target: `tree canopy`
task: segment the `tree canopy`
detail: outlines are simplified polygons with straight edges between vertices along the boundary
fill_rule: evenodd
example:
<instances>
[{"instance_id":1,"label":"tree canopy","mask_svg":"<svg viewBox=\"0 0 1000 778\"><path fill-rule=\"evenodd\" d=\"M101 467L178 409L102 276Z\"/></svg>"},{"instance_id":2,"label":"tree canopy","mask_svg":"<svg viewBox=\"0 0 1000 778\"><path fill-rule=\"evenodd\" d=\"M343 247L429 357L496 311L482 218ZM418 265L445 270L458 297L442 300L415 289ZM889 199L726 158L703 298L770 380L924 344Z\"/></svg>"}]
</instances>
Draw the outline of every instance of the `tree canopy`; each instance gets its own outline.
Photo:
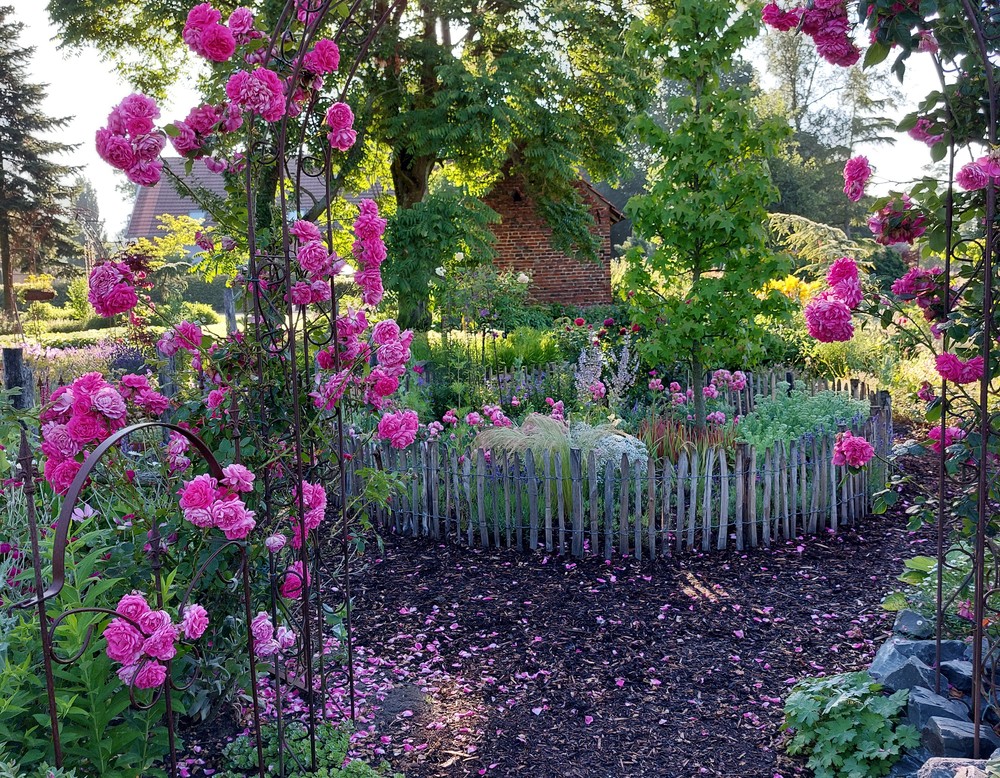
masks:
<instances>
[{"instance_id":1,"label":"tree canopy","mask_svg":"<svg viewBox=\"0 0 1000 778\"><path fill-rule=\"evenodd\" d=\"M434 269L459 250L471 260L487 260L492 252L486 231L495 214L478 200L502 174L521 176L541 215L552 228L554 246L577 256L597 257L591 218L573 185L583 172L598 180L615 179L628 161L623 148L629 119L643 106L651 87L625 46L625 34L634 17L623 0L531 0L521 3L474 0L426 0L420 4L376 2L375 15L389 14L360 67L350 100L368 142L348 159L356 169L384 175L394 194L395 208L387 237L393 259L386 267L387 286L398 294L401 326L426 326L428 287ZM93 0L85 9L72 0L50 0L49 10L67 46L92 42L140 87L162 91L176 75L186 4L159 0L139 6L127 0ZM275 21L283 2L260 0L251 6L260 15L259 28ZM438 230L441 220L458 216L467 229ZM134 54L150 49L154 53L139 67ZM224 14L232 10L233 3L216 3Z\"/></svg>"},{"instance_id":2,"label":"tree canopy","mask_svg":"<svg viewBox=\"0 0 1000 778\"><path fill-rule=\"evenodd\" d=\"M10 316L15 312L13 274L15 267L24 267L38 273L42 264L65 251L72 251L72 228L66 216L71 187L66 180L72 169L56 162L51 158L69 150L70 146L45 138L48 133L65 125L67 119L49 117L39 108L45 96L45 86L29 82L27 71L34 49L20 45L19 38L24 25L13 20L13 8L0 5L0 274L3 284L3 311Z\"/></svg>"}]
</instances>

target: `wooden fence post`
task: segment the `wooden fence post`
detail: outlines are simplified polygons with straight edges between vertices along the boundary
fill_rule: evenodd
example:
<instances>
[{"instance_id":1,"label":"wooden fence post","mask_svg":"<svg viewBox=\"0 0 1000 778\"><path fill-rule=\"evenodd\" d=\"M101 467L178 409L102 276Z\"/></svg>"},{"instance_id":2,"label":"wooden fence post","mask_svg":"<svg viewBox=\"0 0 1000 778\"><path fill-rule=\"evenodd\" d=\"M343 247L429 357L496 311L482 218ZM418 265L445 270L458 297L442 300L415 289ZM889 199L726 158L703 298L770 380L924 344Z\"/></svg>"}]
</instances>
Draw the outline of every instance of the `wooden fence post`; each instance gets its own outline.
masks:
<instances>
[{"instance_id":1,"label":"wooden fence post","mask_svg":"<svg viewBox=\"0 0 1000 778\"><path fill-rule=\"evenodd\" d=\"M23 349L19 347L3 347L2 353L4 380L4 386L7 391L19 390L18 394L14 395L11 401L13 406L17 410L28 410L34 407L35 402L34 383L31 370L24 359Z\"/></svg>"}]
</instances>

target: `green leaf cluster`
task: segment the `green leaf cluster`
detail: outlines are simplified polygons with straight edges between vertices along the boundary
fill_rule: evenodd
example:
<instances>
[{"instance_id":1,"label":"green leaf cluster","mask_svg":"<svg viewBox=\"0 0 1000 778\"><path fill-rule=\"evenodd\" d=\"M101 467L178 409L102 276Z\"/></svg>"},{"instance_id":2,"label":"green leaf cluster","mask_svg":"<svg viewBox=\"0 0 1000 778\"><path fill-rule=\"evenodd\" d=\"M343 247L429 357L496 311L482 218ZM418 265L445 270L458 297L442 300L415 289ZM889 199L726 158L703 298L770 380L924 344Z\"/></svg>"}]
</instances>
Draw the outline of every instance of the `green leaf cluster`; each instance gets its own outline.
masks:
<instances>
[{"instance_id":1,"label":"green leaf cluster","mask_svg":"<svg viewBox=\"0 0 1000 778\"><path fill-rule=\"evenodd\" d=\"M307 728L297 721L285 724L283 732L285 747L282 755L286 778L390 778L403 778L400 773L390 773L386 764L375 767L356 759L347 761L351 731L347 723L339 727L329 722L318 723L316 733L317 771L307 771L300 766L310 765L311 751ZM222 752L229 769L217 774L219 778L235 778L258 774L258 758L256 740L252 735L243 735L225 746ZM264 760L270 774L277 771L279 760L279 737L276 722L262 725L261 734Z\"/></svg>"},{"instance_id":2,"label":"green leaf cluster","mask_svg":"<svg viewBox=\"0 0 1000 778\"><path fill-rule=\"evenodd\" d=\"M780 384L776 396L757 396L755 410L743 417L739 425L739 440L761 449L768 449L780 441L789 442L821 430L832 431L840 424L849 424L855 421L864 421L870 413L870 406L867 402L852 399L846 393L831 391L818 392L814 396L800 388L787 392L787 384Z\"/></svg>"},{"instance_id":3,"label":"green leaf cluster","mask_svg":"<svg viewBox=\"0 0 1000 778\"><path fill-rule=\"evenodd\" d=\"M905 749L919 745L919 734L911 725L897 725L898 718L907 701L908 690L900 690L888 696L866 671L802 680L792 690L786 700L784 726L795 731L786 748L790 755L808 755L808 767L814 771L816 778L872 778L886 775Z\"/></svg>"},{"instance_id":4,"label":"green leaf cluster","mask_svg":"<svg viewBox=\"0 0 1000 778\"><path fill-rule=\"evenodd\" d=\"M750 365L763 355L764 319L782 319L789 305L777 290L764 290L768 282L789 273L789 259L772 251L767 245L767 204L775 198L766 162L788 130L783 120L758 117L750 107L746 87L725 85L722 78L745 43L757 33L758 21L753 9L744 9L732 0L680 0L654 12L632 31L633 45L642 50L647 66L680 87L680 93L668 99L673 124L667 128L647 116L635 121L635 131L656 157L646 194L632 198L625 209L637 234L648 246L634 246L626 255L628 265L624 280L632 306L632 318L646 329L642 354L649 364L672 364L682 359L695 369L704 364Z\"/></svg>"}]
</instances>

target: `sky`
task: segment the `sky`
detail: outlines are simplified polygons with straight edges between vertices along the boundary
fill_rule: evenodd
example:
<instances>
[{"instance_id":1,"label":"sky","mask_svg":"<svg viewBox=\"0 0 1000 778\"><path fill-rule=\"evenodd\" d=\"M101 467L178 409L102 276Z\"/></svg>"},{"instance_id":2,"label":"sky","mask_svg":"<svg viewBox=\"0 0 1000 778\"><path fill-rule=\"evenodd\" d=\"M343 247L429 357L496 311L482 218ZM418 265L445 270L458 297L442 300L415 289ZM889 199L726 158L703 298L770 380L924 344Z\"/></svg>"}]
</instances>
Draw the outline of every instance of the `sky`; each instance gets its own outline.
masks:
<instances>
[{"instance_id":1,"label":"sky","mask_svg":"<svg viewBox=\"0 0 1000 778\"><path fill-rule=\"evenodd\" d=\"M44 0L12 0L16 19L25 25L21 43L37 48L29 71L33 80L47 85L47 98L42 109L51 116L73 117L57 137L60 142L80 144L64 161L79 166L82 174L93 183L109 238L116 239L126 226L134 195L134 186L123 192L124 176L99 159L94 148L94 134L105 122L109 111L132 90L93 49L70 52L57 50L55 41L56 29L49 21ZM919 178L923 168L930 160L925 146L902 134L894 147L858 148L855 153L867 154L876 170L869 191L880 194L892 187L899 189L900 183ZM899 117L915 109L917 98L936 82L929 56L911 58L907 84L912 94L904 94L904 103L898 111ZM197 92L188 85L174 89L172 102L161 107L163 122L184 116L197 102Z\"/></svg>"}]
</instances>

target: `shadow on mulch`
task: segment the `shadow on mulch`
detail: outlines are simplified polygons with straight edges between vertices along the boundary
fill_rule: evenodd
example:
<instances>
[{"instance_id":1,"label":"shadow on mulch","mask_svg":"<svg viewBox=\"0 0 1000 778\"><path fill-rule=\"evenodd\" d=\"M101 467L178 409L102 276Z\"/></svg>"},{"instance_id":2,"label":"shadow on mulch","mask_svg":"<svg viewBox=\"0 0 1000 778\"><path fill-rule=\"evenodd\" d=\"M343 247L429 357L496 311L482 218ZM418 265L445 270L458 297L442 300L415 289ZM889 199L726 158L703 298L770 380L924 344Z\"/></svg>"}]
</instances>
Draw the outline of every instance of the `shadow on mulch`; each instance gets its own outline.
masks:
<instances>
[{"instance_id":1,"label":"shadow on mulch","mask_svg":"<svg viewBox=\"0 0 1000 778\"><path fill-rule=\"evenodd\" d=\"M609 564L595 558L577 561L511 552L481 552L396 538L387 539L384 555L356 581L355 640L378 656L394 657L402 637L438 641L443 664L461 682L425 705L412 691L398 705L417 712L409 726L428 746L386 756L409 778L466 775L610 778L721 776L767 778L809 775L801 763L781 753L782 697L799 677L863 669L891 628L891 617L878 605L901 570L901 560L928 547L930 534L907 532L904 500L889 515L865 519L857 528L783 544L773 549L693 555L641 564L625 559Z\"/></svg>"}]
</instances>

